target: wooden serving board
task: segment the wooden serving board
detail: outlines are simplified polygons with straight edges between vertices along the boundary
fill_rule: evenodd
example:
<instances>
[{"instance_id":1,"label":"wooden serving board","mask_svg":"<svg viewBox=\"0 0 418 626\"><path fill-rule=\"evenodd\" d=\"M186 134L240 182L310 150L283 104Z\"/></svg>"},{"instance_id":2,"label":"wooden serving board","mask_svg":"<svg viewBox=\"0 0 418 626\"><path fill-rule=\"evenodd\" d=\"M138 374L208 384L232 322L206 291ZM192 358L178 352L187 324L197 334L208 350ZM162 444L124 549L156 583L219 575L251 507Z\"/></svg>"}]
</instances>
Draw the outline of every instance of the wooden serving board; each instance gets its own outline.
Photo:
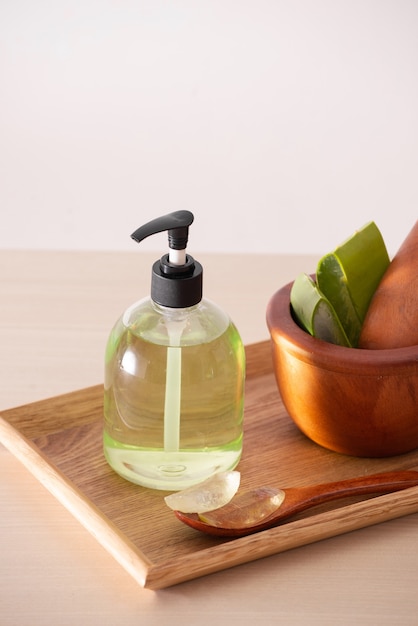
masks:
<instances>
[{"instance_id":1,"label":"wooden serving board","mask_svg":"<svg viewBox=\"0 0 418 626\"><path fill-rule=\"evenodd\" d=\"M102 386L100 385L5 411L0 418L0 440L96 538L141 585L151 589L158 589L307 544L418 511L418 487L382 496L318 507L275 528L237 539L225 539L206 536L182 524L165 504L163 498L166 492L146 489L127 482L114 473L104 459L102 451ZM418 469L418 450L405 455L384 459L364 459L345 456L323 449L302 435L290 419L282 405L273 375L269 341L247 347L247 369L244 452L239 466L242 489L263 485L288 487L335 480L393 469Z\"/></svg>"}]
</instances>

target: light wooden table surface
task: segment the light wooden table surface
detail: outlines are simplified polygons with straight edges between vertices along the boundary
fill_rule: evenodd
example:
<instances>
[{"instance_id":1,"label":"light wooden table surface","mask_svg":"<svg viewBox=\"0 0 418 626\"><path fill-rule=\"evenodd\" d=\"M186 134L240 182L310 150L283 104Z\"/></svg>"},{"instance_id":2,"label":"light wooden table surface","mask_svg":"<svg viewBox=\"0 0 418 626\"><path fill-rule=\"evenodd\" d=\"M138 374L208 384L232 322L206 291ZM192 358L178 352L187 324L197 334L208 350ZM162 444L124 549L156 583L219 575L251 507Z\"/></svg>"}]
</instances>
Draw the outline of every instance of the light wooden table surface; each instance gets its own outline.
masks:
<instances>
[{"instance_id":1,"label":"light wooden table surface","mask_svg":"<svg viewBox=\"0 0 418 626\"><path fill-rule=\"evenodd\" d=\"M1 626L132 625L245 624L326 625L418 625L418 514L412 515L274 556L157 592L142 589L87 532L10 453L0 446L0 622ZM157 255L145 253L0 251L0 410L103 382L103 349L112 324L126 307L149 293L150 265ZM228 311L240 330L246 344L268 339L264 310L271 294L301 271L315 271L316 257L212 255L198 255L204 266L204 294Z\"/></svg>"}]
</instances>

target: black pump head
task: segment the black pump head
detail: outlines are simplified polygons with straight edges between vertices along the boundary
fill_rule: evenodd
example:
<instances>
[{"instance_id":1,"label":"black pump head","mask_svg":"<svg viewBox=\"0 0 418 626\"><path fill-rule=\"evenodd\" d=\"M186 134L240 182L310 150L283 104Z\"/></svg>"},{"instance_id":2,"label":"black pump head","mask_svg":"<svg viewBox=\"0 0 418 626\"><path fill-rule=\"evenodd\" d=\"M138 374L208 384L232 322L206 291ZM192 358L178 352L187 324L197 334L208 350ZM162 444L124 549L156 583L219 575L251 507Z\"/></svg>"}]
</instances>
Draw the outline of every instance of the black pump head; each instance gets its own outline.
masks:
<instances>
[{"instance_id":1,"label":"black pump head","mask_svg":"<svg viewBox=\"0 0 418 626\"><path fill-rule=\"evenodd\" d=\"M177 250L182 250L187 247L189 226L194 222L194 216L190 211L184 210L179 210L160 217L153 220L138 228L131 236L138 243L150 235L165 231L168 231L169 248Z\"/></svg>"},{"instance_id":2,"label":"black pump head","mask_svg":"<svg viewBox=\"0 0 418 626\"><path fill-rule=\"evenodd\" d=\"M191 257L185 253L188 240L188 230L194 219L193 213L186 210L179 210L155 219L138 228L131 236L138 243L150 235L168 230L168 242L170 251L180 251L180 254L170 252L169 256L165 255L153 265L152 272L151 297L156 303L166 307L179 308L186 308L194 305L202 300L202 266Z\"/></svg>"}]
</instances>

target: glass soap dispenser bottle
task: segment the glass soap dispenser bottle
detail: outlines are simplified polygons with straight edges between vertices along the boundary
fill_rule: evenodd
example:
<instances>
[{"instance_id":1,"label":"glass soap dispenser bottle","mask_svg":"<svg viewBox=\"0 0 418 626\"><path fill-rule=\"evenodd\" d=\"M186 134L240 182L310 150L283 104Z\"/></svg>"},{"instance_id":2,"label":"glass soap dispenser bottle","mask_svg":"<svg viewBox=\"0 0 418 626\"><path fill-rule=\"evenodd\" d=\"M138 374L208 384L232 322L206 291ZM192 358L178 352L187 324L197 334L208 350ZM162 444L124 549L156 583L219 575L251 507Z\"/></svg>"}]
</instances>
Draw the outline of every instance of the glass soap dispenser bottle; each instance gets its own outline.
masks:
<instances>
[{"instance_id":1,"label":"glass soap dispenser bottle","mask_svg":"<svg viewBox=\"0 0 418 626\"><path fill-rule=\"evenodd\" d=\"M138 242L153 234L168 230L169 253L153 264L151 280L151 296L132 305L117 321L110 334L106 348L104 404L104 454L111 467L126 480L154 489L179 490L200 482L217 472L233 469L238 463L242 453L245 363L245 354L241 337L228 315L210 301L202 298L202 266L186 253L189 227L195 218L190 211L177 211L151 221L135 231L131 237Z\"/></svg>"}]
</instances>

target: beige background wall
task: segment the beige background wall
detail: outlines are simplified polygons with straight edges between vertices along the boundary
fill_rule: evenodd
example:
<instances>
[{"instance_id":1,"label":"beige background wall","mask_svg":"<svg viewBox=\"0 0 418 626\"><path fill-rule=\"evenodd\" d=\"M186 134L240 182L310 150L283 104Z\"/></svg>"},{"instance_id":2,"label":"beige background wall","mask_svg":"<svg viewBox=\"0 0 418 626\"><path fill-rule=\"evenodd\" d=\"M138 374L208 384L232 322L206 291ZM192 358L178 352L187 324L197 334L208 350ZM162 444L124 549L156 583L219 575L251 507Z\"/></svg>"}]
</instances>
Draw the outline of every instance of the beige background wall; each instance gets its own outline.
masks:
<instances>
[{"instance_id":1,"label":"beige background wall","mask_svg":"<svg viewBox=\"0 0 418 626\"><path fill-rule=\"evenodd\" d=\"M418 194L418 37L418 3L410 0L132 0L3 0L0 4L0 209L1 213L0 248L135 249L128 235L145 220L179 207L192 209L196 216L189 251L326 252L370 219L376 220L393 254L417 218ZM158 237L143 248L163 249L166 242Z\"/></svg>"}]
</instances>

